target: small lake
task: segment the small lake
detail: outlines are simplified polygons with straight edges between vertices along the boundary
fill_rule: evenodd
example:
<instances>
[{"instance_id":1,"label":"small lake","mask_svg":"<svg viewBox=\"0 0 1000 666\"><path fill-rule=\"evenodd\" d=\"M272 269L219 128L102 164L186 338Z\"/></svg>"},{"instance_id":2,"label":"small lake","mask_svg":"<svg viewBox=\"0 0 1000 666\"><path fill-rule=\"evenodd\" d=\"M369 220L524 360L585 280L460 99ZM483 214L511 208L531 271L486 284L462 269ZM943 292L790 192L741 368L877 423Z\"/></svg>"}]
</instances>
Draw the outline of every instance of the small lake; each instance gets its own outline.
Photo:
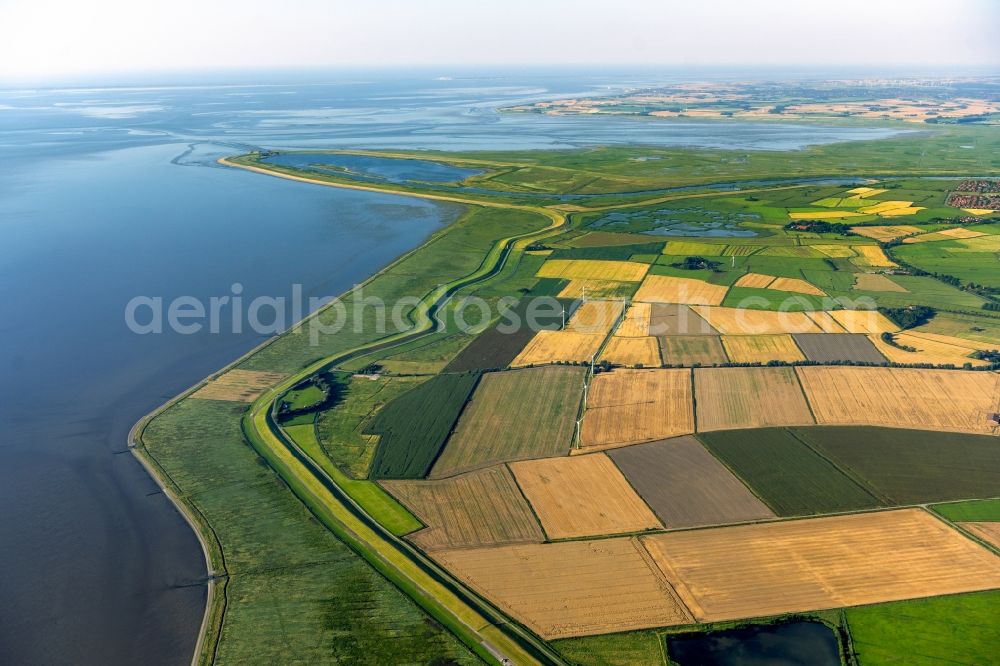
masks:
<instances>
[{"instance_id":1,"label":"small lake","mask_svg":"<svg viewBox=\"0 0 1000 666\"><path fill-rule=\"evenodd\" d=\"M612 212L591 223L589 227L609 231L620 231L659 236L700 237L756 237L758 232L740 227L740 222L751 222L760 220L761 216L755 213L729 213L698 207L689 207L680 209L664 208L655 210L623 211Z\"/></svg>"},{"instance_id":2,"label":"small lake","mask_svg":"<svg viewBox=\"0 0 1000 666\"><path fill-rule=\"evenodd\" d=\"M267 157L264 161L271 164L310 170L315 172L346 176L360 180L399 184L422 183L454 183L485 172L482 170L463 168L439 162L411 159L399 159L358 155L319 153L281 153Z\"/></svg>"},{"instance_id":3,"label":"small lake","mask_svg":"<svg viewBox=\"0 0 1000 666\"><path fill-rule=\"evenodd\" d=\"M823 623L812 621L800 621L768 626L757 626L707 633L701 633L667 638L668 657L680 666L840 666L839 642L833 631Z\"/></svg>"}]
</instances>

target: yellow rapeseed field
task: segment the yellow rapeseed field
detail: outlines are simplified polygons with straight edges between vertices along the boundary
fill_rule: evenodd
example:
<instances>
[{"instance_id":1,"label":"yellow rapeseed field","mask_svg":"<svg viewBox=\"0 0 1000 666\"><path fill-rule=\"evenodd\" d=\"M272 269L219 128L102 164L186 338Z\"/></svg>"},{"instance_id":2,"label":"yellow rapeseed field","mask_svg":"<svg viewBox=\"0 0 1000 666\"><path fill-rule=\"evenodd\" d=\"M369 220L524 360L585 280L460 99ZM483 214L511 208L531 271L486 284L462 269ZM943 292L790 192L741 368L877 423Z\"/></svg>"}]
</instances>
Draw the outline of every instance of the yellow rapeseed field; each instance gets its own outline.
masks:
<instances>
[{"instance_id":1,"label":"yellow rapeseed field","mask_svg":"<svg viewBox=\"0 0 1000 666\"><path fill-rule=\"evenodd\" d=\"M570 259L548 259L535 275L539 277L573 279L585 279L627 282L636 282L641 281L648 271L649 265L644 263L623 261Z\"/></svg>"}]
</instances>

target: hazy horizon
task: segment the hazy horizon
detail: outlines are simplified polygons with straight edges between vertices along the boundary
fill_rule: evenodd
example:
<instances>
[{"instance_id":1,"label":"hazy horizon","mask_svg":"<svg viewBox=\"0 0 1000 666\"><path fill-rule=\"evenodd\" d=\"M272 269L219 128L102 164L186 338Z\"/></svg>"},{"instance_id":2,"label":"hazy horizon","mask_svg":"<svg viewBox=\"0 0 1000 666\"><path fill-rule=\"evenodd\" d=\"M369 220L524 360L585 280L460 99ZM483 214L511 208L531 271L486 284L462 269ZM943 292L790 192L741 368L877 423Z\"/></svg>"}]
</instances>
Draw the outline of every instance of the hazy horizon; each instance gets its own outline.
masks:
<instances>
[{"instance_id":1,"label":"hazy horizon","mask_svg":"<svg viewBox=\"0 0 1000 666\"><path fill-rule=\"evenodd\" d=\"M281 72L402 68L408 69L631 68L686 70L857 70L859 75L928 71L958 75L1000 69L1000 46L992 33L1000 21L1000 4L986 0L956 0L946 6L927 0L847 0L795 4L773 0L706 0L698 4L624 0L611 7L595 0L577 2L512 0L504 3L463 3L452 0L360 2L301 0L291 8L262 0L234 0L133 3L122 0L101 0L85 4L53 0L10 0L0 4L0 22L12 28L0 47L0 88L50 81L127 79L144 75L196 77L206 73Z\"/></svg>"}]
</instances>

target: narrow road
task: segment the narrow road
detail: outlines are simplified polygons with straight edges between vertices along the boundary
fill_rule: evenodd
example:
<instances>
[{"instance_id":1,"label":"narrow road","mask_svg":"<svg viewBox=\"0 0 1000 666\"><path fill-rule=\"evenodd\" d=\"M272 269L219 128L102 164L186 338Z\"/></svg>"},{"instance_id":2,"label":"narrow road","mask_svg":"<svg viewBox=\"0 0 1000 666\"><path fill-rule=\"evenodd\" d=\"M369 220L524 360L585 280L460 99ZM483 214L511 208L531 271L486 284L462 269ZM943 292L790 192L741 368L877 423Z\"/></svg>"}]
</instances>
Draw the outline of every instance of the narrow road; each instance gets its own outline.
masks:
<instances>
[{"instance_id":1,"label":"narrow road","mask_svg":"<svg viewBox=\"0 0 1000 666\"><path fill-rule=\"evenodd\" d=\"M561 665L565 663L547 644L513 622L497 609L409 544L388 531L371 516L313 460L284 433L274 418L278 398L301 380L357 356L414 340L434 332L437 313L459 289L490 279L502 270L511 254L522 249L532 242L558 232L567 221L564 215L551 209L511 205L454 197L423 195L428 198L472 205L499 207L534 212L551 220L551 224L543 230L501 239L495 243L478 269L426 295L410 314L413 325L409 330L391 335L318 361L272 388L256 400L243 418L242 427L248 440L320 521L423 608L455 633L466 645L488 663ZM422 196L363 186L351 186L302 178L221 161L228 165L278 176L330 186L379 191L406 196Z\"/></svg>"}]
</instances>

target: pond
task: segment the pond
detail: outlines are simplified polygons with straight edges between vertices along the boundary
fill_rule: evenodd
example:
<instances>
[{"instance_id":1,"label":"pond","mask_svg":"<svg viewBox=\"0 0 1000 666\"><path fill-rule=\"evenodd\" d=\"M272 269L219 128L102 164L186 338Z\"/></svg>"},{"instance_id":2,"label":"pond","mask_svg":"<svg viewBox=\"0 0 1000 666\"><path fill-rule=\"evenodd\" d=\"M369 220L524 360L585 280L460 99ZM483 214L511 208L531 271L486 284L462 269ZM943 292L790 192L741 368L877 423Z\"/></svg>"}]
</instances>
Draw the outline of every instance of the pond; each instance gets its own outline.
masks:
<instances>
[{"instance_id":1,"label":"pond","mask_svg":"<svg viewBox=\"0 0 1000 666\"><path fill-rule=\"evenodd\" d=\"M841 662L838 639L829 627L817 621L798 621L775 625L763 626L758 625L728 630L669 637L667 647L669 658L681 666L839 666Z\"/></svg>"},{"instance_id":2,"label":"pond","mask_svg":"<svg viewBox=\"0 0 1000 666\"><path fill-rule=\"evenodd\" d=\"M698 207L687 208L662 208L654 210L618 211L610 213L591 223L589 227L613 231L625 231L659 236L706 237L754 237L759 234L752 230L740 227L741 223L761 220L761 215L754 213L725 212Z\"/></svg>"},{"instance_id":3,"label":"pond","mask_svg":"<svg viewBox=\"0 0 1000 666\"><path fill-rule=\"evenodd\" d=\"M306 153L279 153L268 157L263 160L268 163L349 177L372 182L386 182L398 184L417 183L449 183L458 182L475 175L482 174L483 170L464 168L428 160L404 159L345 154L304 152Z\"/></svg>"}]
</instances>

